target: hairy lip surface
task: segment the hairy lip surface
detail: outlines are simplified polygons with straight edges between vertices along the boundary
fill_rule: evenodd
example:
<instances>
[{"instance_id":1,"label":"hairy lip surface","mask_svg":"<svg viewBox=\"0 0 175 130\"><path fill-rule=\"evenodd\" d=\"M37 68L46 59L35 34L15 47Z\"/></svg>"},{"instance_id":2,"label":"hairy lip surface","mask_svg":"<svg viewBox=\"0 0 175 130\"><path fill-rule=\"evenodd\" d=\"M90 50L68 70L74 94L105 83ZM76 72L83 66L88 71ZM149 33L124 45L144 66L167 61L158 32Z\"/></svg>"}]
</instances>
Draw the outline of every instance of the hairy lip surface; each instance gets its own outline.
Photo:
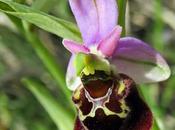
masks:
<instances>
[{"instance_id":1,"label":"hairy lip surface","mask_svg":"<svg viewBox=\"0 0 175 130\"><path fill-rule=\"evenodd\" d=\"M115 84L112 85L112 87L108 87L108 91L107 92L104 96L96 98L93 98L83 85L80 87L79 94L79 99L77 100L76 101L74 96L76 93L73 94L73 100L76 105L78 113L77 121L76 121L74 130L150 130L150 129L152 125L152 114L150 110L143 100L140 97L135 84L134 81L125 75L120 75Z\"/></svg>"}]
</instances>

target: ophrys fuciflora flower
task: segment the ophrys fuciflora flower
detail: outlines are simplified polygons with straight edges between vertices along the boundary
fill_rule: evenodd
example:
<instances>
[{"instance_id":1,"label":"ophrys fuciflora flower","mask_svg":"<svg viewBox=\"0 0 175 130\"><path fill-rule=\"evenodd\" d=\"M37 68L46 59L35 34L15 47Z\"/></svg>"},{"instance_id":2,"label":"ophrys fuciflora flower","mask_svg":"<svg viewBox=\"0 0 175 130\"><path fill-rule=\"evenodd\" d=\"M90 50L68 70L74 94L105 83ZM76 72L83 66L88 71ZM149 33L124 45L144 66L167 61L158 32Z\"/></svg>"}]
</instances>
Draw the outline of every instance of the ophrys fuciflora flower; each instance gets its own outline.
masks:
<instances>
[{"instance_id":1,"label":"ophrys fuciflora flower","mask_svg":"<svg viewBox=\"0 0 175 130\"><path fill-rule=\"evenodd\" d=\"M132 37L126 37L120 38L122 27L116 25L118 14L116 0L69 0L70 5L82 35L83 41L83 45L74 41L65 39L63 41L64 46L72 53L72 56L69 63L66 78L67 85L73 92L72 98L77 110L77 118L75 124L74 130L151 130L153 122L153 117L149 108L140 96L137 90L136 84L156 82L164 80L168 78L170 74L170 70L166 62L161 55L148 45L142 41Z\"/></svg>"}]
</instances>

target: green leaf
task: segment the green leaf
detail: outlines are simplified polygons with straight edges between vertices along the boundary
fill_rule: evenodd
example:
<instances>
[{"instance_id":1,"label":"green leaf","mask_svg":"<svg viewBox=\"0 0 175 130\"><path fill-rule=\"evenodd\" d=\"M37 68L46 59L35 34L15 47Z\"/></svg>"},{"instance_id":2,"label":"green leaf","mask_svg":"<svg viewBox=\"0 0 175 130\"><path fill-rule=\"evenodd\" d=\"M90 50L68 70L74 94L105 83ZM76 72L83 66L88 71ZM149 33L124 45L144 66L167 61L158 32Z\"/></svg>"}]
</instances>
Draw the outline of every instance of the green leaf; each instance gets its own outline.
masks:
<instances>
[{"instance_id":1,"label":"green leaf","mask_svg":"<svg viewBox=\"0 0 175 130\"><path fill-rule=\"evenodd\" d=\"M154 120L154 121L153 125L152 130L161 130L158 124L157 120Z\"/></svg>"},{"instance_id":2,"label":"green leaf","mask_svg":"<svg viewBox=\"0 0 175 130\"><path fill-rule=\"evenodd\" d=\"M71 94L69 90L67 88L65 82L65 75L63 70L59 64L58 65L54 56L45 48L43 44L40 40L34 33L30 32L28 24L25 22L23 22L25 33L26 37L28 41L32 46L36 52L39 57L42 61L46 67L57 83L59 85L57 85L61 93L61 95L65 98L63 99L67 102L73 113L73 106L71 100Z\"/></svg>"},{"instance_id":3,"label":"green leaf","mask_svg":"<svg viewBox=\"0 0 175 130\"><path fill-rule=\"evenodd\" d=\"M61 68L59 64L56 63L56 60L49 52L44 46L41 42L39 38L32 32L31 31L27 23L28 22L22 21L23 25L23 31L25 32L24 34L28 41L32 46L36 52L37 54L43 62L44 64L51 74L55 79L58 84L59 90L61 90L62 94L69 105L71 109L72 110L73 110L72 103L70 99L70 92L67 88L66 86L64 77L65 77L63 69ZM56 24L58 28L62 28L59 30L57 31L57 28L55 27L51 28L51 31L53 28L53 30L58 32L61 35L68 36L70 33L74 34L75 33L71 32L71 28L75 26L71 26L65 24L68 24L63 21L62 22L62 26L60 23L61 21L54 17L52 19L48 17L53 17L51 16L44 16L48 14L44 14L43 16L43 13L36 11L34 11L28 7L18 4L13 2L0 0L0 5L1 9L5 10L9 10L8 11L4 11L9 15L16 16L16 14L24 15L24 19L27 18L27 21L32 19L33 18L29 16L38 15L38 17L34 18L32 22L35 21L37 25L38 24L41 23L41 25L44 24L46 24L42 26L49 26L46 21L47 21L47 19L55 23L50 23L52 27L52 24ZM67 35L67 31L66 33L65 31L65 35L64 34L63 35L64 31L61 30L64 29L68 31L69 34ZM31 11L33 11L33 13L28 13ZM42 20L44 19L42 18L46 18L46 20ZM19 13L19 12L23 12L24 13ZM17 22L12 21L15 23ZM55 21L58 20L58 22ZM52 20L55 19L57 20ZM49 29L50 29L50 27L48 28ZM40 19L41 17L41 21Z\"/></svg>"},{"instance_id":4,"label":"green leaf","mask_svg":"<svg viewBox=\"0 0 175 130\"><path fill-rule=\"evenodd\" d=\"M68 111L67 112L64 106L60 105L58 101L56 101L54 97L53 97L42 83L33 79L29 78L23 78L22 81L27 87L35 96L45 109L53 120L59 129L60 130L72 130L73 128L73 123L74 121L72 115L71 117Z\"/></svg>"},{"instance_id":5,"label":"green leaf","mask_svg":"<svg viewBox=\"0 0 175 130\"><path fill-rule=\"evenodd\" d=\"M163 35L164 35L164 25L162 17L163 13L163 1L161 0L155 0L153 4L154 4L154 18L153 16L154 20L153 22L154 26L152 27L153 29L153 33L150 34L152 39L152 44L153 42L154 48L155 48L160 51L163 52L164 50L165 43Z\"/></svg>"},{"instance_id":6,"label":"green leaf","mask_svg":"<svg viewBox=\"0 0 175 130\"><path fill-rule=\"evenodd\" d=\"M121 27L122 25L122 36L125 36L126 31L125 28L125 16L126 10L127 0L117 0L118 6L119 17L118 18L118 23Z\"/></svg>"},{"instance_id":7,"label":"green leaf","mask_svg":"<svg viewBox=\"0 0 175 130\"><path fill-rule=\"evenodd\" d=\"M162 108L161 108L157 105L156 94L157 92L158 94L158 87L160 86L152 85L140 85L138 88L139 91L142 97L146 102L151 109L152 113L153 111L154 120L152 130L162 130L162 127L164 127L162 121L163 112Z\"/></svg>"},{"instance_id":8,"label":"green leaf","mask_svg":"<svg viewBox=\"0 0 175 130\"><path fill-rule=\"evenodd\" d=\"M63 38L71 39L77 41L81 41L81 36L79 31L76 26L72 23L55 17L42 12L38 11L26 6L10 1L4 0L0 0L0 11L4 12L5 13L19 18L35 25L47 31L57 35Z\"/></svg>"},{"instance_id":9,"label":"green leaf","mask_svg":"<svg viewBox=\"0 0 175 130\"><path fill-rule=\"evenodd\" d=\"M166 87L164 89L163 94L161 100L161 105L165 108L169 107L171 104L172 101L173 103L173 99L175 91L175 78L173 75L167 82L165 85Z\"/></svg>"},{"instance_id":10,"label":"green leaf","mask_svg":"<svg viewBox=\"0 0 175 130\"><path fill-rule=\"evenodd\" d=\"M43 10L43 8L47 8L44 10L48 10L48 9L51 5L53 8L53 4L57 3L56 2L56 0L35 0L32 4L32 8L34 9Z\"/></svg>"}]
</instances>

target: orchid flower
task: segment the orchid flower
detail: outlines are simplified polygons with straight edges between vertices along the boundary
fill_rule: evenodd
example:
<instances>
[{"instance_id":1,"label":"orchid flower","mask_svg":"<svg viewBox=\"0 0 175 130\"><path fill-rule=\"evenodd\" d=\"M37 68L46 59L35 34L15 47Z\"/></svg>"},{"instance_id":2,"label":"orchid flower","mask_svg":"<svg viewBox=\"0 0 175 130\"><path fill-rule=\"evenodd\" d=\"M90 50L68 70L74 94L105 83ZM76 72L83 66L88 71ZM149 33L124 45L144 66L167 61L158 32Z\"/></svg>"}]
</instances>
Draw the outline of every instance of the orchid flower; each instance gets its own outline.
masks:
<instances>
[{"instance_id":1,"label":"orchid flower","mask_svg":"<svg viewBox=\"0 0 175 130\"><path fill-rule=\"evenodd\" d=\"M140 97L135 84L157 82L165 80L170 76L170 70L166 62L160 54L143 41L132 37L120 37L123 28L117 24L118 13L116 0L69 0L70 6L75 17L83 39L83 43L79 43L68 39L63 39L63 44L72 54L68 66L66 78L67 85L73 92L73 96L72 98L77 108L78 114L75 124L74 130L151 130L151 128L153 121L152 113L141 97Z\"/></svg>"}]
</instances>

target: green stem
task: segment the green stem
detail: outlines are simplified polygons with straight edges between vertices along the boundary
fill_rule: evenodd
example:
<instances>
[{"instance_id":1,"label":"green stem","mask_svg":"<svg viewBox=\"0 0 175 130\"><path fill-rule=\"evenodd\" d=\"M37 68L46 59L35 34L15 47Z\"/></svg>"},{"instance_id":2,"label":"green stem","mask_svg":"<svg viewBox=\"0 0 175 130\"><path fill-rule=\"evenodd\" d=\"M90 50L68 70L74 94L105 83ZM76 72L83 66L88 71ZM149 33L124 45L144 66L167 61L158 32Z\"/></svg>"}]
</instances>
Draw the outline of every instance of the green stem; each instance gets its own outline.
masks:
<instances>
[{"instance_id":1,"label":"green stem","mask_svg":"<svg viewBox=\"0 0 175 130\"><path fill-rule=\"evenodd\" d=\"M121 28L123 29L122 32L122 36L125 36L126 32L125 27L125 18L126 10L127 0L117 0L118 6L119 15L118 20L118 24L123 27Z\"/></svg>"}]
</instances>

